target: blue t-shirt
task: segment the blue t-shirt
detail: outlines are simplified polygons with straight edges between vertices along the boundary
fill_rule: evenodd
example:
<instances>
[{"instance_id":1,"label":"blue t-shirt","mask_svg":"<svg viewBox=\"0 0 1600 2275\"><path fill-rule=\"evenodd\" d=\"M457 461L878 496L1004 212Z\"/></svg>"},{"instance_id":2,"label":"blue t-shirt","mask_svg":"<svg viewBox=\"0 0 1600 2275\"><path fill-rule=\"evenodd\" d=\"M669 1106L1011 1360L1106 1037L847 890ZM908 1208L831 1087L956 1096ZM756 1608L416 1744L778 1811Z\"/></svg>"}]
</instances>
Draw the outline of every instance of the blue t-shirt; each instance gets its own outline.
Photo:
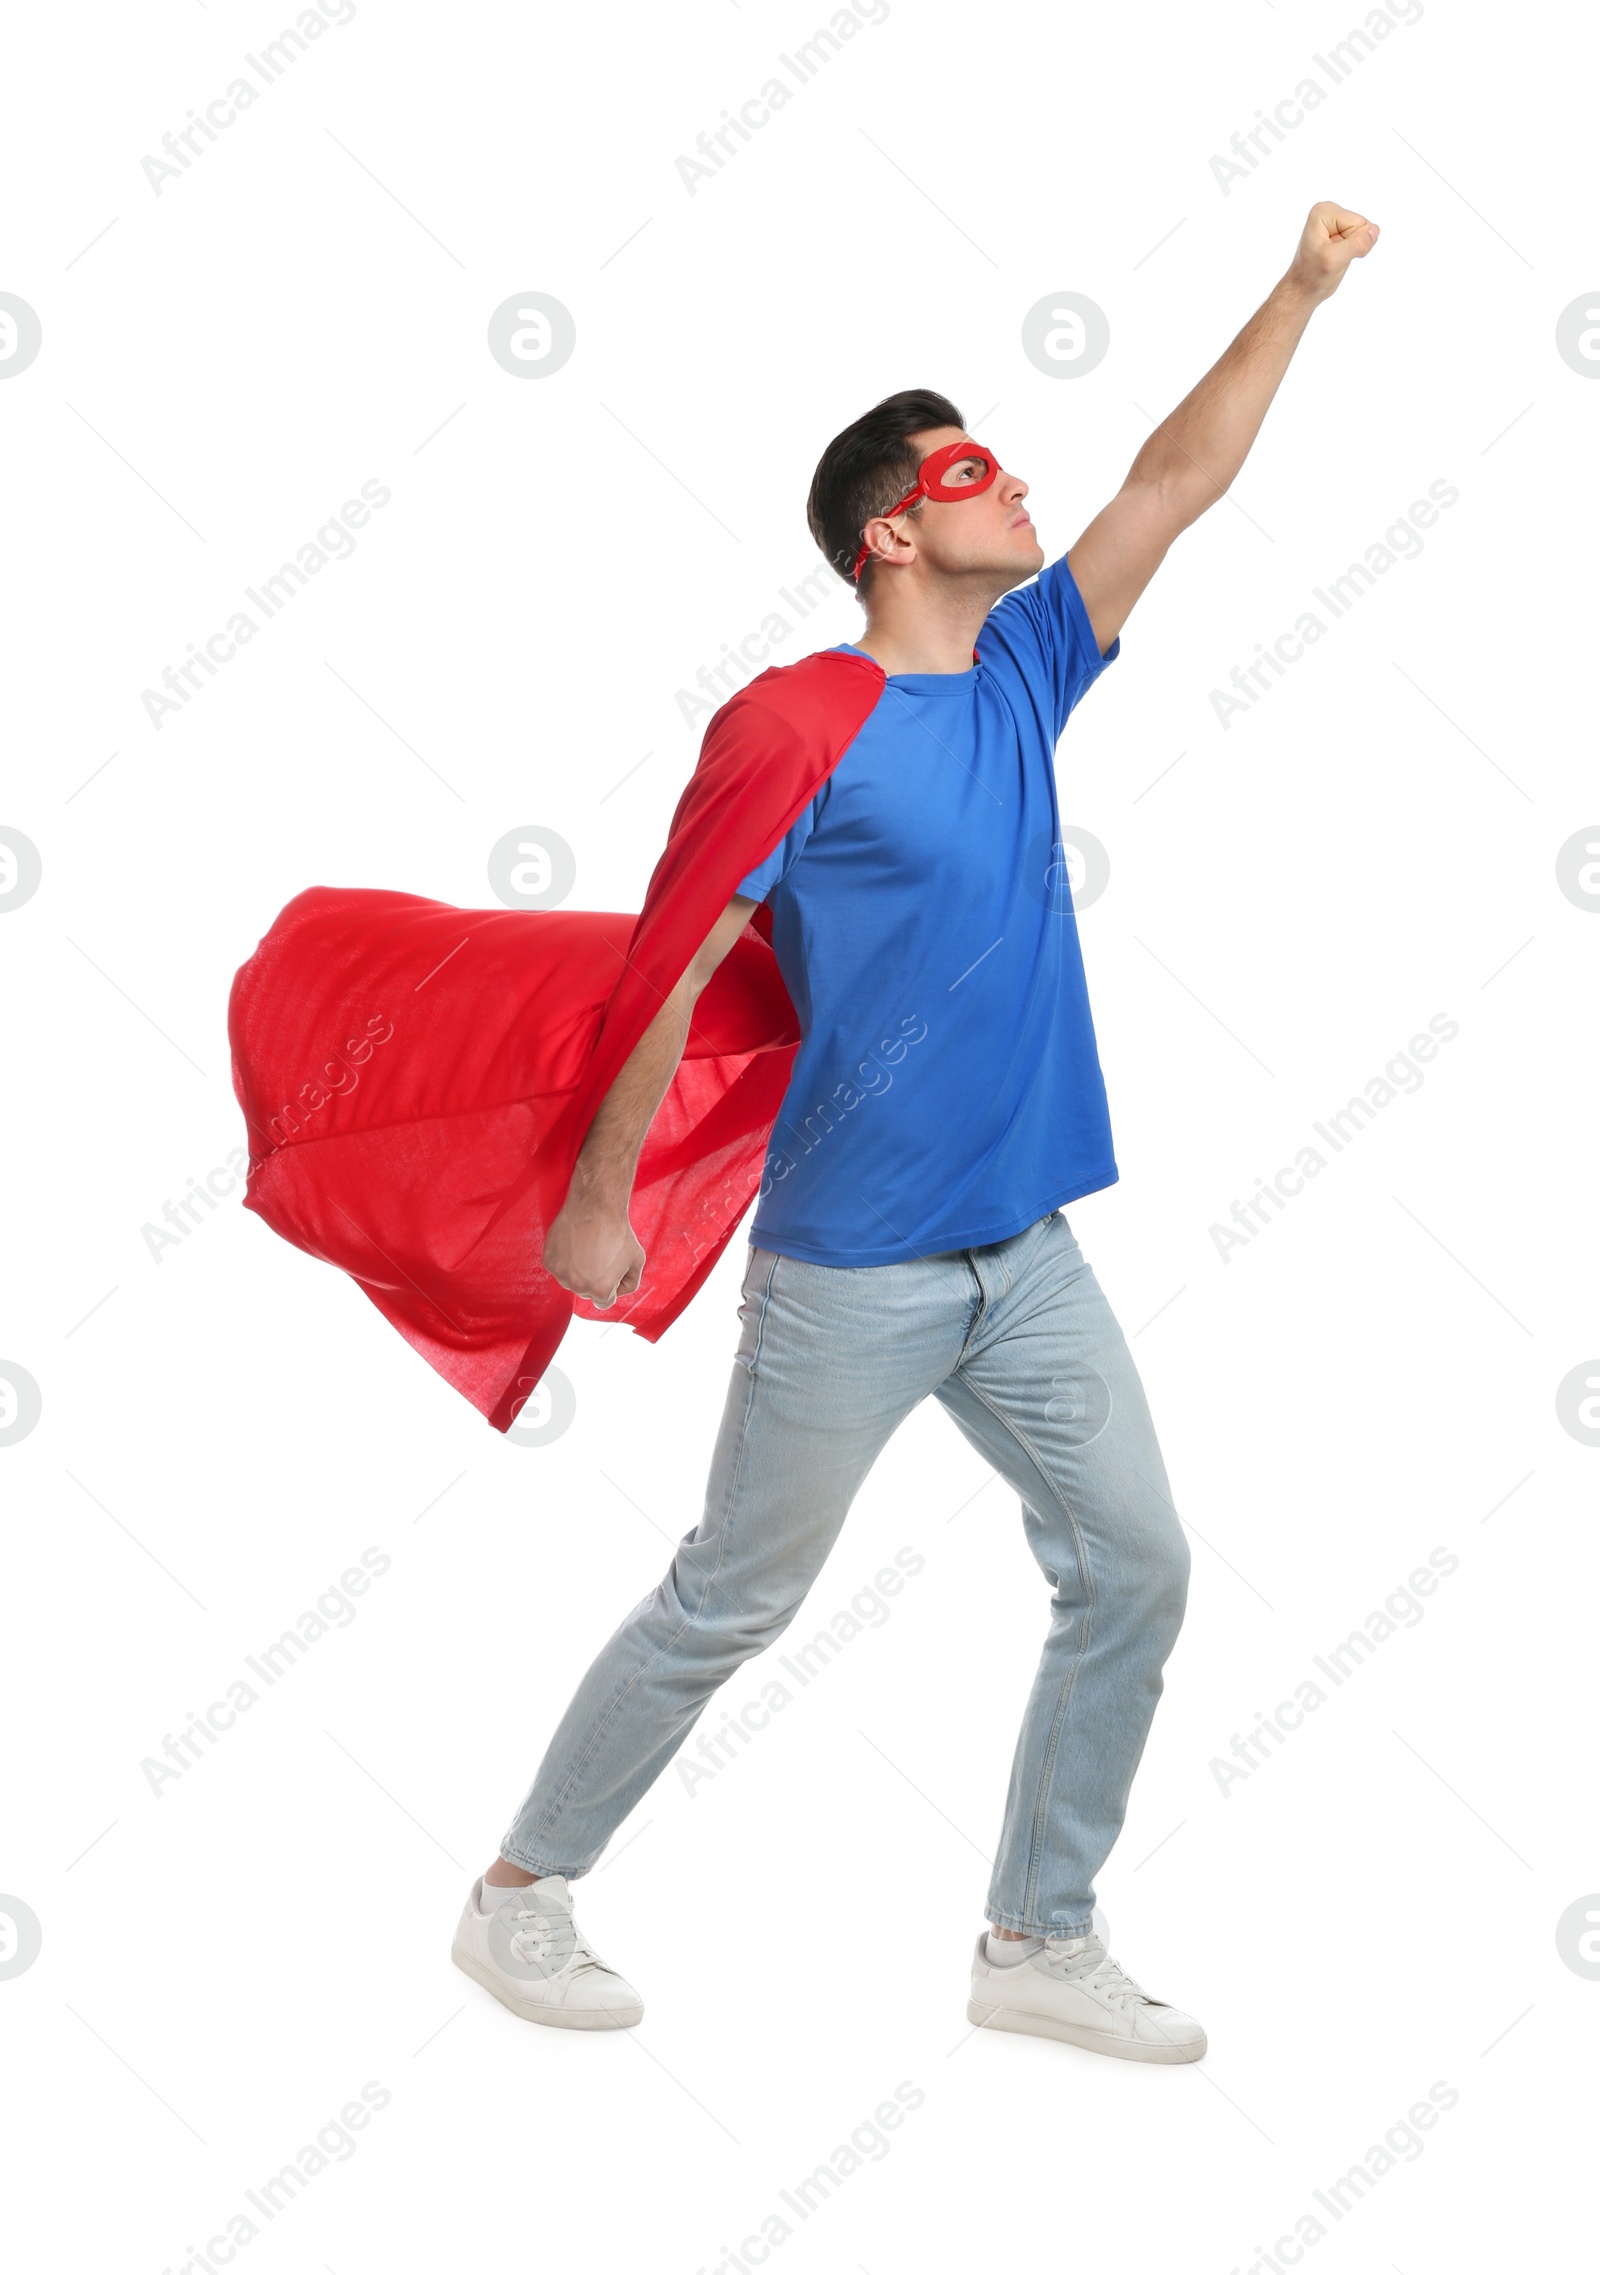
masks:
<instances>
[{"instance_id":1,"label":"blue t-shirt","mask_svg":"<svg viewBox=\"0 0 1600 2275\"><path fill-rule=\"evenodd\" d=\"M774 852L735 889L772 905L772 944L803 1035L770 1142L750 1239L757 1246L827 1266L873 1266L1004 1240L1064 1203L1117 1181L1109 1117L1060 843L1053 750L1075 702L1121 650L1116 640L1103 658L1064 558L997 603L978 634L975 666L962 673L893 675L836 768Z\"/></svg>"}]
</instances>

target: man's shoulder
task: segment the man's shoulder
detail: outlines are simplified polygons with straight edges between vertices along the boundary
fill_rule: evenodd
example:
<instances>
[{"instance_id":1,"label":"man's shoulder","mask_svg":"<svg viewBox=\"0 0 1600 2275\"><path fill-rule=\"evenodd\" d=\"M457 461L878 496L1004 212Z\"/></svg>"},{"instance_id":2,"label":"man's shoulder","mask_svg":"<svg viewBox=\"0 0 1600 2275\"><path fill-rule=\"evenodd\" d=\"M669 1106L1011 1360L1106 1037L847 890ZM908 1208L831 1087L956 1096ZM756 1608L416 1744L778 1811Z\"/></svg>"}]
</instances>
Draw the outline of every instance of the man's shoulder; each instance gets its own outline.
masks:
<instances>
[{"instance_id":1,"label":"man's shoulder","mask_svg":"<svg viewBox=\"0 0 1600 2275\"><path fill-rule=\"evenodd\" d=\"M851 648L821 650L788 664L768 667L733 695L707 722L705 748L729 736L752 732L775 738L808 740L819 733L829 739L840 733L853 736L875 705L885 684L884 670L873 658Z\"/></svg>"},{"instance_id":2,"label":"man's shoulder","mask_svg":"<svg viewBox=\"0 0 1600 2275\"><path fill-rule=\"evenodd\" d=\"M768 854L831 772L876 707L886 679L881 666L864 654L836 648L765 670L726 702L707 725L697 764L680 797L669 836L668 859L677 840L700 847L725 835L731 849L729 890Z\"/></svg>"}]
</instances>

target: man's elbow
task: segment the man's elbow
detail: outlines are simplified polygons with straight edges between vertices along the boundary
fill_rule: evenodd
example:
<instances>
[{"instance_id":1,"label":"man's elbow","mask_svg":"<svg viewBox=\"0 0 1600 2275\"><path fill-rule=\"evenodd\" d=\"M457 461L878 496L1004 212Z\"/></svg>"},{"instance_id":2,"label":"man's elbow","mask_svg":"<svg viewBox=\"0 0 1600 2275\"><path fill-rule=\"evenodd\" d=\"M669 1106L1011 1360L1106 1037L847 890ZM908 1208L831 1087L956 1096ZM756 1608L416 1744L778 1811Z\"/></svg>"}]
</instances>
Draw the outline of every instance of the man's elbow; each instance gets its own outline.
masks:
<instances>
[{"instance_id":1,"label":"man's elbow","mask_svg":"<svg viewBox=\"0 0 1600 2275\"><path fill-rule=\"evenodd\" d=\"M691 963L678 983L676 992L687 1007L691 1010L715 973L718 964L698 956Z\"/></svg>"},{"instance_id":2,"label":"man's elbow","mask_svg":"<svg viewBox=\"0 0 1600 2275\"><path fill-rule=\"evenodd\" d=\"M1173 518L1175 535L1195 522L1228 493L1241 468L1236 464L1220 472L1192 460L1186 460L1167 470L1165 485L1165 509Z\"/></svg>"},{"instance_id":3,"label":"man's elbow","mask_svg":"<svg viewBox=\"0 0 1600 2275\"><path fill-rule=\"evenodd\" d=\"M1170 461L1144 479L1130 478L1130 516L1140 527L1144 550L1162 552L1223 494L1222 488L1192 462L1181 459L1174 463Z\"/></svg>"},{"instance_id":4,"label":"man's elbow","mask_svg":"<svg viewBox=\"0 0 1600 2275\"><path fill-rule=\"evenodd\" d=\"M694 956L680 984L689 989L691 1002L702 991L745 930L751 915L759 904L750 898L736 895L730 901L718 922Z\"/></svg>"}]
</instances>

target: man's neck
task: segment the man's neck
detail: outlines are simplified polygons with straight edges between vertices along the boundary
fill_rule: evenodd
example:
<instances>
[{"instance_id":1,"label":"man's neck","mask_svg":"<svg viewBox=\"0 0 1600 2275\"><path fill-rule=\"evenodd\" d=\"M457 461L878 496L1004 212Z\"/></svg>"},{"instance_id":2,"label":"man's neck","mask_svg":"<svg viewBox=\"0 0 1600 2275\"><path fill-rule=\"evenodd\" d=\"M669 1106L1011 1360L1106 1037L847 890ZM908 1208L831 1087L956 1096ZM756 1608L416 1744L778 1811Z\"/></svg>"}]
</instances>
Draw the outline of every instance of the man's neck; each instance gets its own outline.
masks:
<instances>
[{"instance_id":1,"label":"man's neck","mask_svg":"<svg viewBox=\"0 0 1600 2275\"><path fill-rule=\"evenodd\" d=\"M875 659L888 675L961 673L972 669L975 639L1000 593L986 587L972 592L958 588L932 596L897 592L867 607L867 629L854 644Z\"/></svg>"}]
</instances>

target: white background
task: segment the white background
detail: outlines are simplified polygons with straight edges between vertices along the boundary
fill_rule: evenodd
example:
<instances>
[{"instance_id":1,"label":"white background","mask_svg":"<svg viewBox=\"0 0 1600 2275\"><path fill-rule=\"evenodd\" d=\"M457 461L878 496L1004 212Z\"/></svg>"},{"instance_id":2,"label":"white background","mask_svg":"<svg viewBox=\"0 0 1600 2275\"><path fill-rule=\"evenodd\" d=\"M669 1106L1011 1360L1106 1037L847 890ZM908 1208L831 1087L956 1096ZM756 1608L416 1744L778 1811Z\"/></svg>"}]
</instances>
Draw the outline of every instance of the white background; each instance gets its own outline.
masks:
<instances>
[{"instance_id":1,"label":"white background","mask_svg":"<svg viewBox=\"0 0 1600 2275\"><path fill-rule=\"evenodd\" d=\"M923 2103L770 2258L788 2274L988 2266L1244 2270L1439 2080L1458 2102L1306 2256L1330 2271L1552 2264L1576 2209L1600 1987L1561 1961L1556 1919L1600 1882L1592 1803L1596 1452L1557 1420L1556 1385L1600 1350L1592 1157L1596 915L1557 889L1558 848L1597 821L1591 655L1595 384L1556 354L1558 314L1595 287L1591 27L1430 0L1226 195L1209 164L1365 13L1324 0L1080 12L895 1L693 196L673 164L828 16L791 0L581 11L358 5L158 196L140 166L293 18L237 0L14 18L8 38L3 288L39 312L43 351L3 387L8 748L0 820L40 848L43 884L0 928L10 1099L0 1356L40 1384L43 1418L1 1453L8 1790L0 1887L42 1921L39 1960L0 1988L9 2212L22 2265L176 2271L370 2079L390 2102L238 2257L257 2275L457 2266L712 2269L906 2079ZM965 2028L966 1977L1016 1727L1047 1613L1013 1503L932 1405L907 1424L873 1473L791 1644L908 1547L926 1568L754 1744L693 1794L669 1771L581 1890L584 1924L648 2000L638 2032L591 2038L521 2025L449 1966L450 1932L587 1660L695 1521L732 1351L743 1238L661 1345L579 1324L561 1351L578 1412L543 1450L499 1438L339 1279L227 1201L156 1261L142 1229L242 1143L223 1026L229 980L284 901L311 883L383 886L484 906L488 847L535 823L575 848L575 906L635 909L698 743L674 697L814 565L802 498L826 438L889 389L936 385L1029 481L1046 545L1063 550L1284 269L1310 203L1332 195L1379 220L1383 239L1316 318L1235 492L1178 544L1060 749L1062 818L1107 846L1111 883L1081 922L1122 1179L1068 1214L1135 1347L1197 1561L1188 1620L1101 1900L1126 1965L1210 2030L1201 2066L1155 2071ZM393 492L359 540L158 730L140 700L370 478ZM1225 732L1208 698L1439 478L1461 493L1428 536ZM140 1768L370 1546L392 1559L358 1610L158 1794ZM1225 1263L1209 1230L1442 1011L1460 1032L1321 1176ZM1212 1763L1437 1548L1459 1569L1266 1764L1222 1792ZM572 310L572 361L531 383L488 356L490 311L532 289ZM1023 314L1066 289L1107 311L1110 354L1065 382L1022 355ZM852 635L842 586L773 660Z\"/></svg>"}]
</instances>

